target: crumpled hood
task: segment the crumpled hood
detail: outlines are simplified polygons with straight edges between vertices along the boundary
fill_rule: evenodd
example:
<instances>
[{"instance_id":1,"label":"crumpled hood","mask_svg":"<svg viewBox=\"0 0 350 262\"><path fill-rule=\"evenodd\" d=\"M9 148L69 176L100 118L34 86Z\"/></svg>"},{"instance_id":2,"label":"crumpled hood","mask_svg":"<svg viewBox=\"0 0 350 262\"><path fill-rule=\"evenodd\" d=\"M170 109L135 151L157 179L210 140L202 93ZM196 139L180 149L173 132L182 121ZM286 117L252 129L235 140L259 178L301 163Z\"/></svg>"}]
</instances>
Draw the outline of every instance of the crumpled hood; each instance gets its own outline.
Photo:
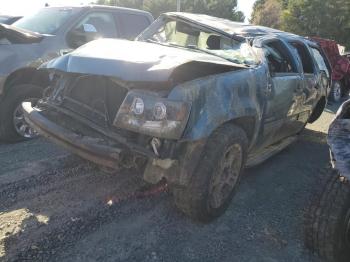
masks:
<instances>
[{"instance_id":1,"label":"crumpled hood","mask_svg":"<svg viewBox=\"0 0 350 262\"><path fill-rule=\"evenodd\" d=\"M0 24L0 39L6 38L10 43L15 44L27 44L36 43L40 42L43 38L44 36L40 34L29 31L22 29L9 25L4 24Z\"/></svg>"},{"instance_id":2,"label":"crumpled hood","mask_svg":"<svg viewBox=\"0 0 350 262\"><path fill-rule=\"evenodd\" d=\"M135 41L108 39L100 39L89 43L79 48L71 53L52 60L43 67L50 69L55 69L66 72L75 73L101 75L115 77L127 81L167 81L175 68L186 63L194 61L206 63L237 67L237 65L219 57L195 51L172 47L163 46L158 44Z\"/></svg>"}]
</instances>

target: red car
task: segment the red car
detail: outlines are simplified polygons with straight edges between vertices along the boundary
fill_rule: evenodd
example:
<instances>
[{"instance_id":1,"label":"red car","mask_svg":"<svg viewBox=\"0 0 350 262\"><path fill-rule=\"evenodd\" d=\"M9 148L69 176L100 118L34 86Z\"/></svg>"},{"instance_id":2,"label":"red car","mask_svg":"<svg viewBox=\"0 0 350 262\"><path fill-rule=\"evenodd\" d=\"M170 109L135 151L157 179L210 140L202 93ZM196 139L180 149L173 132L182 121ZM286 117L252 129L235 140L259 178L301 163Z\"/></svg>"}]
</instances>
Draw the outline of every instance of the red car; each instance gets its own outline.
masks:
<instances>
[{"instance_id":1,"label":"red car","mask_svg":"<svg viewBox=\"0 0 350 262\"><path fill-rule=\"evenodd\" d=\"M330 94L330 99L336 102L340 101L341 98L345 96L349 93L350 85L350 56L342 56L339 51L338 44L336 41L314 37L310 38L318 43L322 47L328 58L332 66L332 77L333 83Z\"/></svg>"}]
</instances>

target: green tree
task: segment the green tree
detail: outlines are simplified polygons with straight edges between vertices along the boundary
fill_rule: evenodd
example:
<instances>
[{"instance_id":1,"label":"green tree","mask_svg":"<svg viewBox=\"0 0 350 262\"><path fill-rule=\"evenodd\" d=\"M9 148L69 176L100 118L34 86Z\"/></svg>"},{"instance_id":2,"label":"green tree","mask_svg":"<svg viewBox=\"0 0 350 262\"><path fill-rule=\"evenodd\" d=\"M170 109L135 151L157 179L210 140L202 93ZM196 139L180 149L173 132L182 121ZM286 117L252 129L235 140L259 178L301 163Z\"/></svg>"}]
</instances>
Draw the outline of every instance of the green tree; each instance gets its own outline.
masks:
<instances>
[{"instance_id":1,"label":"green tree","mask_svg":"<svg viewBox=\"0 0 350 262\"><path fill-rule=\"evenodd\" d=\"M318 36L336 40L337 42L350 48L350 0L289 0L288 7L283 11L282 18L282 29L288 31L307 36Z\"/></svg>"},{"instance_id":2,"label":"green tree","mask_svg":"<svg viewBox=\"0 0 350 262\"><path fill-rule=\"evenodd\" d=\"M250 22L253 24L265 26L274 28L279 29L281 28L281 17L283 9L283 4L281 1L277 0L258 0L253 7L253 11L252 16Z\"/></svg>"},{"instance_id":3,"label":"green tree","mask_svg":"<svg viewBox=\"0 0 350 262\"><path fill-rule=\"evenodd\" d=\"M264 5L266 1L267 0L256 0L254 3L252 12L250 21L251 23L255 23L256 19L257 21L257 16L259 16L259 14L264 7Z\"/></svg>"},{"instance_id":4,"label":"green tree","mask_svg":"<svg viewBox=\"0 0 350 262\"><path fill-rule=\"evenodd\" d=\"M143 7L143 0L98 0L94 3L101 5L107 5L124 7L140 9L144 8Z\"/></svg>"},{"instance_id":5,"label":"green tree","mask_svg":"<svg viewBox=\"0 0 350 262\"><path fill-rule=\"evenodd\" d=\"M242 12L237 10L237 0L187 0L183 2L182 7L182 11L189 12L206 14L214 16L228 19L236 21L240 21L243 22L245 18L244 14Z\"/></svg>"},{"instance_id":6,"label":"green tree","mask_svg":"<svg viewBox=\"0 0 350 262\"><path fill-rule=\"evenodd\" d=\"M181 0L181 11L186 12L201 13L233 20L236 21L244 21L245 18L243 13L237 10L237 0ZM134 8L143 9L148 11L152 13L154 17L158 17L162 13L167 12L176 11L176 0L97 0L96 3L98 4L111 5Z\"/></svg>"},{"instance_id":7,"label":"green tree","mask_svg":"<svg viewBox=\"0 0 350 262\"><path fill-rule=\"evenodd\" d=\"M161 14L165 12L172 12L176 11L176 1L172 0L160 0L156 1L152 0L145 0L144 3L144 10L146 10L152 13L152 15L156 18Z\"/></svg>"}]
</instances>

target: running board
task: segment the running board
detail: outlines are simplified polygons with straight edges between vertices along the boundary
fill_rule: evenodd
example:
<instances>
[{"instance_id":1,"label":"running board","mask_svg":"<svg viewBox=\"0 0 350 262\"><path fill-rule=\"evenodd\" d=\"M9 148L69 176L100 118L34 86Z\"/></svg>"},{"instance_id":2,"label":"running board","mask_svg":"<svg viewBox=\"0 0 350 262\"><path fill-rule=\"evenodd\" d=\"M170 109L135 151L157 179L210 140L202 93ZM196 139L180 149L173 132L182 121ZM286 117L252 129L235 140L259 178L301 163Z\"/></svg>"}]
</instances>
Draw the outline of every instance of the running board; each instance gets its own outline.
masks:
<instances>
[{"instance_id":1,"label":"running board","mask_svg":"<svg viewBox=\"0 0 350 262\"><path fill-rule=\"evenodd\" d=\"M267 159L280 152L291 144L296 141L298 137L297 136L293 136L283 140L280 142L272 145L252 154L248 155L246 166L248 168L258 165L267 160Z\"/></svg>"}]
</instances>

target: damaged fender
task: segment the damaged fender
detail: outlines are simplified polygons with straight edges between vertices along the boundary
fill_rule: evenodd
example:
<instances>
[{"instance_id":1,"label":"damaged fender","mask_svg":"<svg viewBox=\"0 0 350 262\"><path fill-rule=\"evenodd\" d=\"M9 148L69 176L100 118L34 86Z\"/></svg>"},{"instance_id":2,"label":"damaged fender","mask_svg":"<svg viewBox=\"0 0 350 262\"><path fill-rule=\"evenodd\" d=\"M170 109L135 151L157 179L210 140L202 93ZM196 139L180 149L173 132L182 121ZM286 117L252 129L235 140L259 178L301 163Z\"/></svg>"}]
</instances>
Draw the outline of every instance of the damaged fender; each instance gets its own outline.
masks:
<instances>
[{"instance_id":1,"label":"damaged fender","mask_svg":"<svg viewBox=\"0 0 350 262\"><path fill-rule=\"evenodd\" d=\"M262 117L262 109L264 102L263 94L260 94L259 90L263 90L266 83L264 77L265 69L261 66L260 68L239 70L232 72L214 75L184 83L174 88L169 95L170 99L185 101L191 101L192 105L192 109L186 129L183 136L184 140L199 140L207 138L213 131L225 123L242 118L253 119L252 133L256 134ZM257 138L254 135L251 142ZM206 99L210 97L210 100Z\"/></svg>"}]
</instances>

